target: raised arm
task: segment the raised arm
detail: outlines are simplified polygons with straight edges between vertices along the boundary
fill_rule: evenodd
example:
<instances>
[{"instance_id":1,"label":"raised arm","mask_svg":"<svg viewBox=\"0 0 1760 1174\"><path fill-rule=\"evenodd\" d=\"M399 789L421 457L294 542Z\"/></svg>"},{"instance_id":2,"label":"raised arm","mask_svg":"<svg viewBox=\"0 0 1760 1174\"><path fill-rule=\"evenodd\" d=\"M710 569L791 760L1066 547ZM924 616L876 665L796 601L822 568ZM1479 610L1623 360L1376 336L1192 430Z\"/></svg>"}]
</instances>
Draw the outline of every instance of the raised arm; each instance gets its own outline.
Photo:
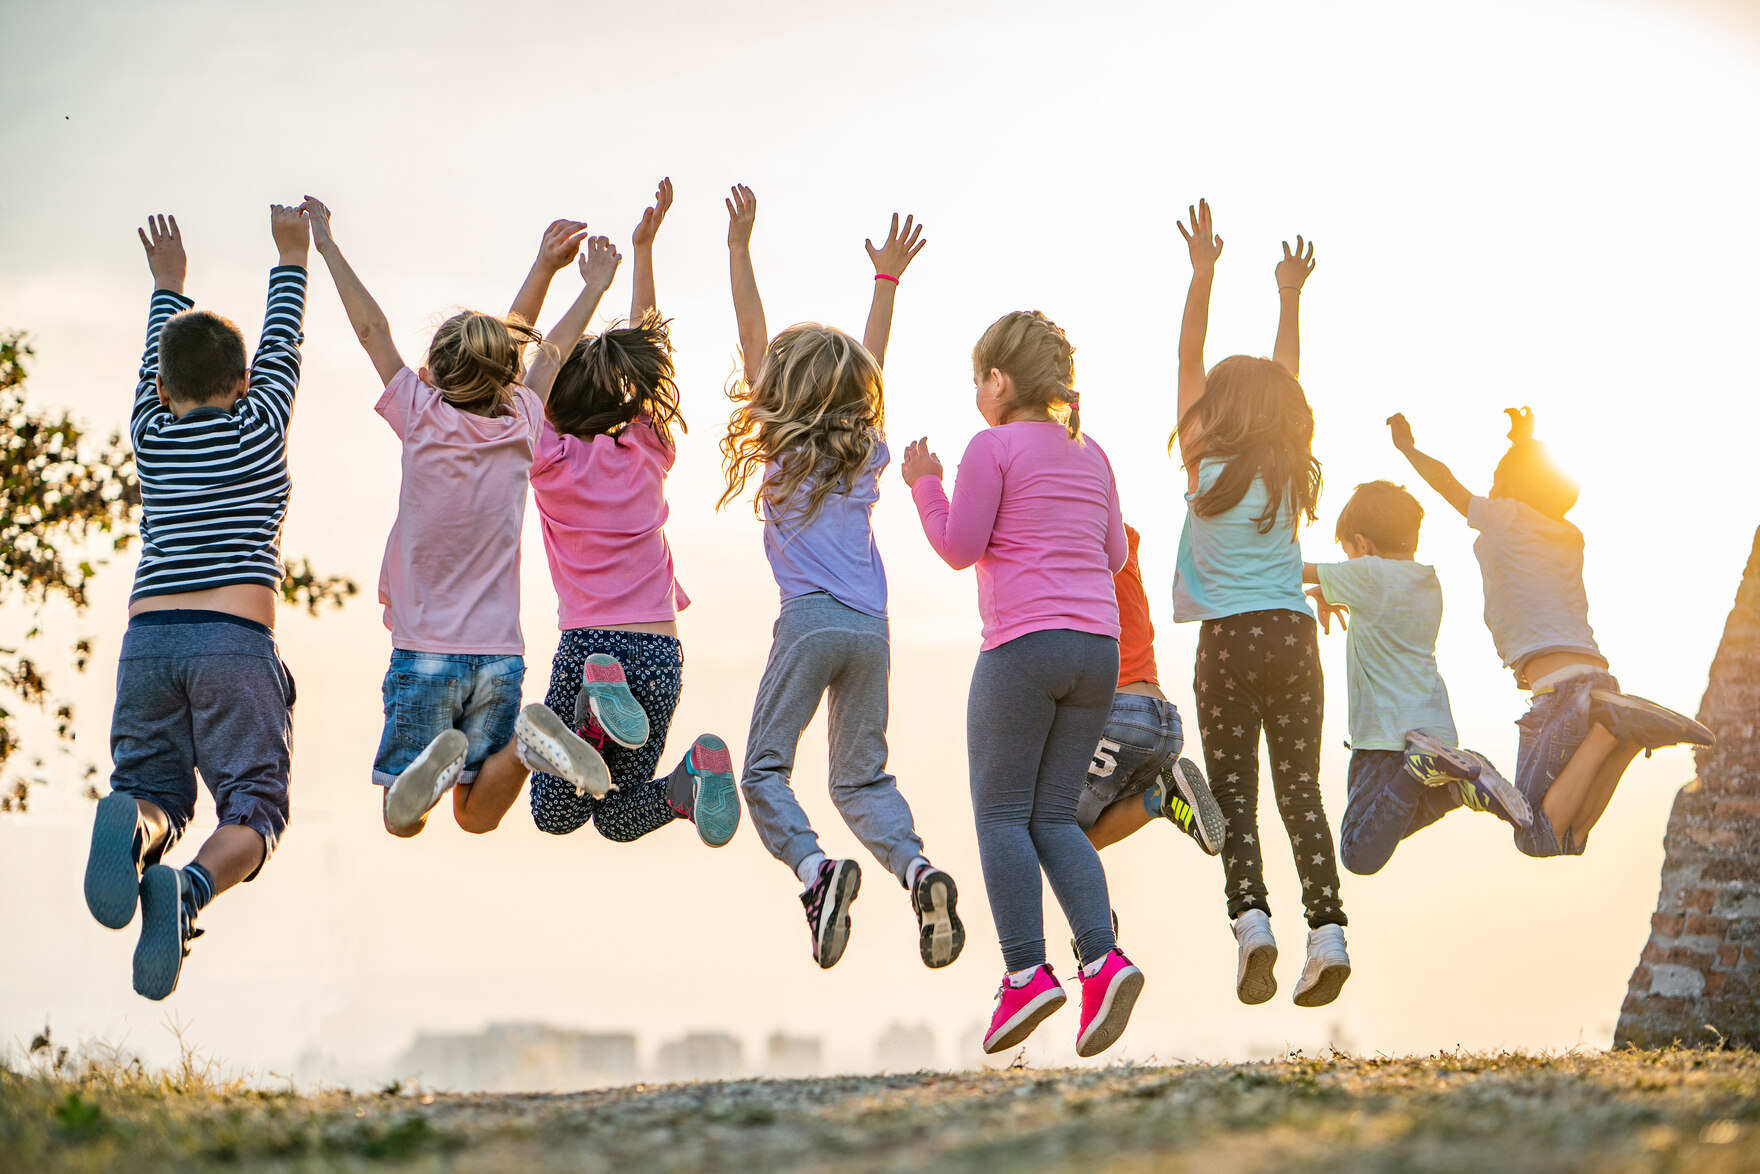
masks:
<instances>
[{"instance_id":1,"label":"raised arm","mask_svg":"<svg viewBox=\"0 0 1760 1174\"><path fill-rule=\"evenodd\" d=\"M1409 424L1402 414L1396 414L1386 421L1390 428L1394 445L1407 459L1424 480L1464 517L1468 514L1469 503L1474 494L1459 482L1448 467L1440 461L1418 450Z\"/></svg>"},{"instance_id":2,"label":"raised arm","mask_svg":"<svg viewBox=\"0 0 1760 1174\"><path fill-rule=\"evenodd\" d=\"M914 225L914 217L907 214L901 231L898 214L894 213L886 242L877 250L870 239L863 242L875 269L873 296L863 338L864 345L882 367L889 338L897 289L901 277L906 267L926 243L921 237L922 225Z\"/></svg>"},{"instance_id":3,"label":"raised arm","mask_svg":"<svg viewBox=\"0 0 1760 1174\"><path fill-rule=\"evenodd\" d=\"M1193 271L1182 320L1178 354L1178 419L1182 421L1203 396L1205 387L1204 347L1215 264L1223 248L1223 239L1213 233L1211 214L1206 201L1201 200L1197 208L1188 208L1193 227L1188 232L1184 223L1176 221L1176 226L1187 243ZM1179 433L1182 460L1187 457L1195 438L1182 428Z\"/></svg>"},{"instance_id":4,"label":"raised arm","mask_svg":"<svg viewBox=\"0 0 1760 1174\"><path fill-rule=\"evenodd\" d=\"M546 337L545 344L531 364L525 383L540 399L546 401L560 367L580 340L602 297L613 281L621 256L608 237L590 237L578 263L585 283L574 302Z\"/></svg>"},{"instance_id":5,"label":"raised arm","mask_svg":"<svg viewBox=\"0 0 1760 1174\"><path fill-rule=\"evenodd\" d=\"M543 234L536 259L512 302L509 313L528 324L534 324L541 313L550 285L556 273L574 262L587 235L587 223L569 220L556 220L549 225Z\"/></svg>"},{"instance_id":6,"label":"raised arm","mask_svg":"<svg viewBox=\"0 0 1760 1174\"><path fill-rule=\"evenodd\" d=\"M147 332L131 417L137 424L162 408L158 385L160 332L169 318L195 304L183 294L187 271L187 258L175 216L149 216L146 227L137 230L146 255L154 285L150 300Z\"/></svg>"},{"instance_id":7,"label":"raised arm","mask_svg":"<svg viewBox=\"0 0 1760 1174\"><path fill-rule=\"evenodd\" d=\"M726 203L730 219L728 237L732 290L745 380L749 383L755 378L769 339L750 254L750 240L756 213L756 197L745 185L735 185Z\"/></svg>"},{"instance_id":8,"label":"raised arm","mask_svg":"<svg viewBox=\"0 0 1760 1174\"><path fill-rule=\"evenodd\" d=\"M1299 374L1299 299L1303 284L1314 268L1314 250L1311 242L1307 242L1304 256L1304 238L1299 235L1293 254L1287 242L1283 242L1284 258L1275 268L1279 302L1279 318L1272 358L1293 376Z\"/></svg>"},{"instance_id":9,"label":"raised arm","mask_svg":"<svg viewBox=\"0 0 1760 1174\"><path fill-rule=\"evenodd\" d=\"M271 231L278 251L278 265L271 271L263 329L250 371L249 395L259 408L283 428L289 423L300 376L302 330L306 299L308 254L310 243L310 219L300 206L270 206Z\"/></svg>"},{"instance_id":10,"label":"raised arm","mask_svg":"<svg viewBox=\"0 0 1760 1174\"><path fill-rule=\"evenodd\" d=\"M654 204L646 209L632 236L632 249L634 256L633 288L629 320L631 324L639 324L649 312L658 312L653 265L653 245L659 229L673 201L673 187L669 178L663 178L657 187Z\"/></svg>"},{"instance_id":11,"label":"raised arm","mask_svg":"<svg viewBox=\"0 0 1760 1174\"><path fill-rule=\"evenodd\" d=\"M988 548L1000 502L1002 483L1001 469L990 451L976 452L977 441L969 448L961 464L951 504L944 491L942 467L936 455L929 451L926 437L908 444L900 470L911 490L925 534L936 553L952 568L959 571L974 565Z\"/></svg>"},{"instance_id":12,"label":"raised arm","mask_svg":"<svg viewBox=\"0 0 1760 1174\"><path fill-rule=\"evenodd\" d=\"M331 230L329 209L320 201L308 195L301 207L309 219L316 248L326 262L350 323L384 384L388 384L405 365L391 336L388 320L340 252Z\"/></svg>"}]
</instances>

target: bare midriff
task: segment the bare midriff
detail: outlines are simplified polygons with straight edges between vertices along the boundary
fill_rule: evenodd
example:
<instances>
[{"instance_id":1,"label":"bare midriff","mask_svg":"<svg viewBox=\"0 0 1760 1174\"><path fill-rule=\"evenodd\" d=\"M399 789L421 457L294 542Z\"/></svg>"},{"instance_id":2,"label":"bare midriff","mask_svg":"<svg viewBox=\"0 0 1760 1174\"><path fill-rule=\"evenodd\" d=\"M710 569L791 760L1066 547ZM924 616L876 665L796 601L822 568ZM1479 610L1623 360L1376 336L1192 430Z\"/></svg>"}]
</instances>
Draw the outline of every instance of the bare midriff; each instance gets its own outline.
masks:
<instances>
[{"instance_id":1,"label":"bare midriff","mask_svg":"<svg viewBox=\"0 0 1760 1174\"><path fill-rule=\"evenodd\" d=\"M1539 654L1524 661L1516 675L1518 687L1531 690L1533 683L1561 669L1577 665L1585 665L1600 669L1607 668L1603 659L1583 653L1563 651Z\"/></svg>"},{"instance_id":2,"label":"bare midriff","mask_svg":"<svg viewBox=\"0 0 1760 1174\"><path fill-rule=\"evenodd\" d=\"M677 638L677 626L675 621L654 621L623 624L592 625L594 630L635 632L660 635Z\"/></svg>"},{"instance_id":3,"label":"bare midriff","mask_svg":"<svg viewBox=\"0 0 1760 1174\"><path fill-rule=\"evenodd\" d=\"M238 616L273 628L275 624L277 595L274 589L260 584L232 584L203 590L144 597L131 604L128 613L131 617L147 612L184 609L212 611Z\"/></svg>"},{"instance_id":4,"label":"bare midriff","mask_svg":"<svg viewBox=\"0 0 1760 1174\"><path fill-rule=\"evenodd\" d=\"M1157 683L1148 681L1142 681L1131 683L1118 687L1116 692L1122 694L1145 695L1166 701L1165 696Z\"/></svg>"}]
</instances>

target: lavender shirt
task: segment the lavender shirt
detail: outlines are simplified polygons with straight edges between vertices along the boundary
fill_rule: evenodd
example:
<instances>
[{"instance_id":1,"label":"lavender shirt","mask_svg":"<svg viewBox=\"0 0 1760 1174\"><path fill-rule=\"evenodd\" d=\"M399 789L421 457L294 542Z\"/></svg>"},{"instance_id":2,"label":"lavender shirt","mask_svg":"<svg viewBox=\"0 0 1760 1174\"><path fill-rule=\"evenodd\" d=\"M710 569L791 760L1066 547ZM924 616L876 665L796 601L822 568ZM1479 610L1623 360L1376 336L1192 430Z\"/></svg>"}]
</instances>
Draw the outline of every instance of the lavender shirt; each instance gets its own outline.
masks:
<instances>
[{"instance_id":1,"label":"lavender shirt","mask_svg":"<svg viewBox=\"0 0 1760 1174\"><path fill-rule=\"evenodd\" d=\"M792 511L785 508L780 517L767 504L765 508L764 545L783 601L822 591L851 609L885 620L887 613L887 587L884 566L873 537L870 515L878 498L878 480L891 459L885 440L878 440L868 465L859 473L849 494L833 492L825 497L820 512L803 527L790 518ZM810 480L796 497L803 500ZM774 466L766 470L767 478L774 470Z\"/></svg>"}]
</instances>

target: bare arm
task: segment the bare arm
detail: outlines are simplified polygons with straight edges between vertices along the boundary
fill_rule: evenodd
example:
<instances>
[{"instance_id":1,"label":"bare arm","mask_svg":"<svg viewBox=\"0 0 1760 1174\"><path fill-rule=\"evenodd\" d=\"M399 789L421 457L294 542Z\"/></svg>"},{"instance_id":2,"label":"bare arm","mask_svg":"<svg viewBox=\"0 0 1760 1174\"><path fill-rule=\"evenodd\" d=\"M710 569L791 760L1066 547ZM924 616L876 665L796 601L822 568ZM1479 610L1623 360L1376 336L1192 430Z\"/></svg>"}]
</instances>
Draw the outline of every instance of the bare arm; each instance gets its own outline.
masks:
<instances>
[{"instance_id":1,"label":"bare arm","mask_svg":"<svg viewBox=\"0 0 1760 1174\"><path fill-rule=\"evenodd\" d=\"M1423 479L1465 518L1473 493L1463 486L1444 463L1418 450L1409 424L1402 415L1397 414L1387 420L1395 447L1404 455Z\"/></svg>"},{"instance_id":2,"label":"bare arm","mask_svg":"<svg viewBox=\"0 0 1760 1174\"><path fill-rule=\"evenodd\" d=\"M914 225L914 217L907 214L901 230L898 215L894 212L886 241L877 249L870 240L863 242L875 269L873 296L863 338L864 346L882 367L888 344L898 283L906 267L926 243L921 237L922 225Z\"/></svg>"},{"instance_id":3,"label":"bare arm","mask_svg":"<svg viewBox=\"0 0 1760 1174\"><path fill-rule=\"evenodd\" d=\"M1279 320L1272 358L1293 376L1299 374L1299 300L1303 285L1315 266L1313 244L1307 242L1304 257L1304 239L1299 234L1293 254L1287 242L1283 242L1284 258L1275 268L1279 302Z\"/></svg>"},{"instance_id":4,"label":"bare arm","mask_svg":"<svg viewBox=\"0 0 1760 1174\"><path fill-rule=\"evenodd\" d=\"M750 255L750 240L756 212L756 197L745 185L736 185L725 202L730 218L728 241L733 299L745 378L748 383L754 379L769 341L769 337Z\"/></svg>"},{"instance_id":5,"label":"bare arm","mask_svg":"<svg viewBox=\"0 0 1760 1174\"><path fill-rule=\"evenodd\" d=\"M570 265L578 255L582 241L587 237L586 222L558 220L551 223L544 232L537 257L510 306L510 316L515 316L527 324L534 324L541 313L550 285L556 273Z\"/></svg>"},{"instance_id":6,"label":"bare arm","mask_svg":"<svg viewBox=\"0 0 1760 1174\"><path fill-rule=\"evenodd\" d=\"M388 384L405 365L392 338L387 318L340 252L331 231L329 210L320 200L307 196L301 207L309 218L314 245L327 264L351 325L384 384Z\"/></svg>"},{"instance_id":7,"label":"bare arm","mask_svg":"<svg viewBox=\"0 0 1760 1174\"><path fill-rule=\"evenodd\" d=\"M1188 210L1194 227L1188 232L1183 222L1175 222L1188 245L1193 271L1182 320L1178 354L1178 419L1182 421L1203 396L1205 387L1204 345L1207 332L1209 305L1215 265L1225 242L1213 232L1210 209L1202 199L1198 206ZM1182 460L1187 458L1195 437L1182 429L1179 435Z\"/></svg>"},{"instance_id":8,"label":"bare arm","mask_svg":"<svg viewBox=\"0 0 1760 1174\"><path fill-rule=\"evenodd\" d=\"M612 284L621 256L607 237L590 237L579 263L584 281L582 289L571 306L546 336L545 343L530 366L525 383L542 401L546 401L561 365L567 358L583 335L604 294Z\"/></svg>"},{"instance_id":9,"label":"bare arm","mask_svg":"<svg viewBox=\"0 0 1760 1174\"><path fill-rule=\"evenodd\" d=\"M658 312L653 265L653 245L659 229L673 201L673 188L669 178L663 178L656 190L654 204L646 209L632 236L632 249L634 256L633 288L629 321L633 324L640 323L649 312Z\"/></svg>"}]
</instances>

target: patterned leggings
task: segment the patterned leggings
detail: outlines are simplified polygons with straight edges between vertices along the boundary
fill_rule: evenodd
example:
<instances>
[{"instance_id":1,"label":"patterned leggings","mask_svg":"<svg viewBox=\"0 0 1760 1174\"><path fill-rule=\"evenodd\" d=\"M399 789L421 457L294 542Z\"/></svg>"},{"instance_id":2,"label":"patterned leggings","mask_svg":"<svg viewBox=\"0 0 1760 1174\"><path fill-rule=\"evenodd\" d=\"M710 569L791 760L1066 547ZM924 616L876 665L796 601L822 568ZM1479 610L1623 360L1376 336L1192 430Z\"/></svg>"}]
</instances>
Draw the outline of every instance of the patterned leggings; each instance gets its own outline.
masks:
<instances>
[{"instance_id":1,"label":"patterned leggings","mask_svg":"<svg viewBox=\"0 0 1760 1174\"><path fill-rule=\"evenodd\" d=\"M572 726L586 657L597 652L615 656L623 667L630 689L648 716L651 736L643 746L632 751L606 739L600 750L616 788L602 799L577 795L573 785L551 775L535 772L531 777L531 803L536 827L552 834L569 834L592 820L600 834L616 842L630 842L680 818L667 800L667 781L654 775L682 689L682 649L679 639L656 634L599 629L564 630L553 663L546 706Z\"/></svg>"},{"instance_id":2,"label":"patterned leggings","mask_svg":"<svg viewBox=\"0 0 1760 1174\"><path fill-rule=\"evenodd\" d=\"M1252 908L1269 913L1258 824L1258 751L1261 729L1265 731L1276 803L1292 844L1309 925L1346 924L1341 903L1336 856L1318 785L1323 699L1316 620L1304 611L1268 610L1201 622L1194 682L1201 739L1212 789L1227 819L1224 855L1228 909L1231 919Z\"/></svg>"}]
</instances>

